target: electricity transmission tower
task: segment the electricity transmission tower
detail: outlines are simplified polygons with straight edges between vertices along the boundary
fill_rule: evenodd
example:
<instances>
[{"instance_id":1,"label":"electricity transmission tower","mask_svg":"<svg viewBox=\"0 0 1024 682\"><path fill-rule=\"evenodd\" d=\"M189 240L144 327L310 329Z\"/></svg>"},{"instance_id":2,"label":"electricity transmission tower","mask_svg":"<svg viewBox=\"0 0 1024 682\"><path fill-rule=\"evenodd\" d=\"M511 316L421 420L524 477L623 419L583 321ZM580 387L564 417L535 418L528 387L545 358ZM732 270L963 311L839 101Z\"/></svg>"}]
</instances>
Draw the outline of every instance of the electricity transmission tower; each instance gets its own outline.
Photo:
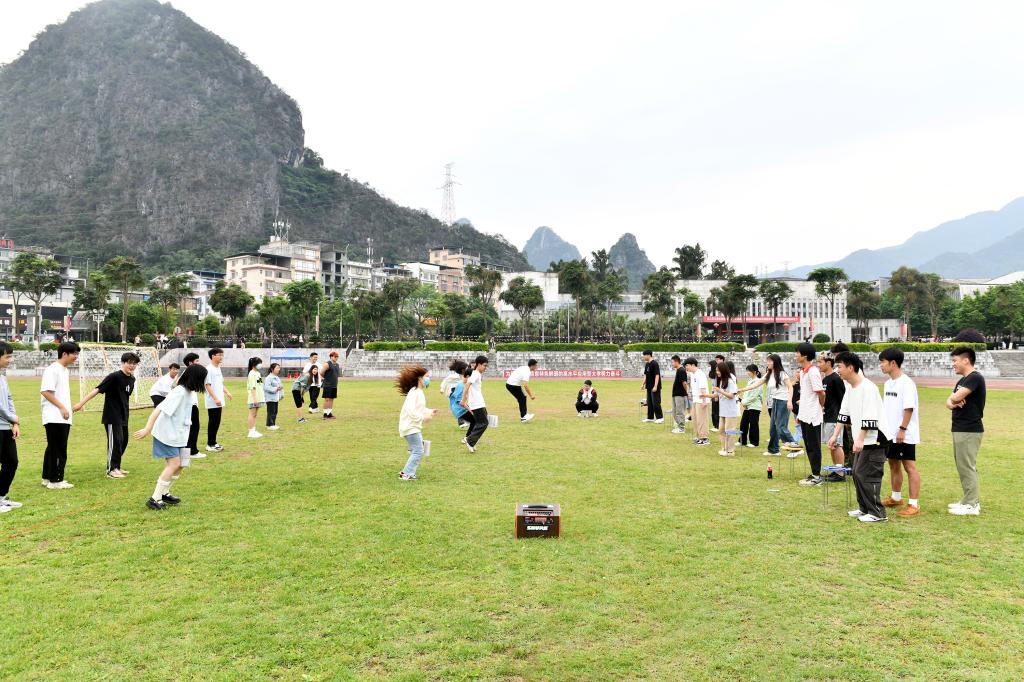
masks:
<instances>
[{"instance_id":1,"label":"electricity transmission tower","mask_svg":"<svg viewBox=\"0 0 1024 682\"><path fill-rule=\"evenodd\" d=\"M452 173L454 163L448 163L444 165L445 171L445 181L441 188L442 192L441 221L445 224L450 227L455 223L455 216L454 186L461 183L456 182Z\"/></svg>"}]
</instances>

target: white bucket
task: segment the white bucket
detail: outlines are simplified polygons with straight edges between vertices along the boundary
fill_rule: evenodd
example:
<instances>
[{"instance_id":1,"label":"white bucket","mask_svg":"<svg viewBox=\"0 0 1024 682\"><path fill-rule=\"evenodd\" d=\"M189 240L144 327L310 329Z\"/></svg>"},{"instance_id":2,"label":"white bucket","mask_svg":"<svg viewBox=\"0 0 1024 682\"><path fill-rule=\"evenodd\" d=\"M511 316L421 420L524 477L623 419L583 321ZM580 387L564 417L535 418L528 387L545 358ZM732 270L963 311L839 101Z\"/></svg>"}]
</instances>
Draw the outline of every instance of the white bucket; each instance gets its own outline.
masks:
<instances>
[{"instance_id":1,"label":"white bucket","mask_svg":"<svg viewBox=\"0 0 1024 682\"><path fill-rule=\"evenodd\" d=\"M431 440L423 440L423 452L424 456L429 457L431 452Z\"/></svg>"},{"instance_id":2,"label":"white bucket","mask_svg":"<svg viewBox=\"0 0 1024 682\"><path fill-rule=\"evenodd\" d=\"M488 415L488 425L490 428L494 428L498 427L499 419L498 421L498 416L494 415Z\"/></svg>"}]
</instances>

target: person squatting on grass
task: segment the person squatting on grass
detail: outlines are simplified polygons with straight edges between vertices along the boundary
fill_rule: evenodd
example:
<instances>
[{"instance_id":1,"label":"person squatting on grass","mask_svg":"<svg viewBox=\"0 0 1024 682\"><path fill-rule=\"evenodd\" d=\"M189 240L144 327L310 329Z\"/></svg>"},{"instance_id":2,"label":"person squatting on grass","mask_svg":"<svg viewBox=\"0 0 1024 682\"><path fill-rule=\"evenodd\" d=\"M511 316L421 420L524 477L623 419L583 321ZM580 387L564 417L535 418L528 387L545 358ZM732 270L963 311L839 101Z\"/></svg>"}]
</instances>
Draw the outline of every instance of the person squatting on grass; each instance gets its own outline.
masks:
<instances>
[{"instance_id":1,"label":"person squatting on grass","mask_svg":"<svg viewBox=\"0 0 1024 682\"><path fill-rule=\"evenodd\" d=\"M688 392L691 400L692 416L692 421L694 429L694 436L693 443L697 445L709 445L709 424L710 398L707 374L701 369L696 358L689 357L683 362L689 379Z\"/></svg>"},{"instance_id":2,"label":"person squatting on grass","mask_svg":"<svg viewBox=\"0 0 1024 682\"><path fill-rule=\"evenodd\" d=\"M839 438L844 424L849 424L853 430L854 441L852 450L855 455L853 474L859 508L848 512L851 517L856 517L863 522L878 522L886 520L886 511L880 500L880 493L886 458L885 413L879 393L875 385L862 375L863 364L858 355L845 350L834 358L840 376L850 384L844 396L835 430L828 444L831 449Z\"/></svg>"},{"instance_id":3,"label":"person squatting on grass","mask_svg":"<svg viewBox=\"0 0 1024 682\"><path fill-rule=\"evenodd\" d=\"M333 405L338 393L338 381L340 376L341 370L337 361L340 354L336 351L330 351L328 360L323 366L321 374L323 382L323 392L324 404L323 419L330 420L337 419L333 412Z\"/></svg>"},{"instance_id":4,"label":"person squatting on grass","mask_svg":"<svg viewBox=\"0 0 1024 682\"><path fill-rule=\"evenodd\" d=\"M263 378L258 368L262 361L260 357L254 356L249 358L247 369L247 382L246 386L248 411L248 438L259 438L263 435L257 431L255 426L260 406L264 403Z\"/></svg>"},{"instance_id":5,"label":"person squatting on grass","mask_svg":"<svg viewBox=\"0 0 1024 682\"><path fill-rule=\"evenodd\" d=\"M737 383L729 364L724 360L720 360L716 368L716 382L712 387L713 392L718 398L719 409L720 439L721 449L718 455L727 456L734 456L736 437L732 434L736 430L740 414Z\"/></svg>"},{"instance_id":6,"label":"person squatting on grass","mask_svg":"<svg viewBox=\"0 0 1024 682\"><path fill-rule=\"evenodd\" d=\"M968 347L957 347L951 353L954 372L961 377L958 381L951 396L946 400L946 407L951 410L954 457L963 492L961 500L948 506L949 513L956 515L980 515L980 486L977 469L977 458L984 430L983 419L986 400L986 385L984 377L974 369L976 358L974 350Z\"/></svg>"},{"instance_id":7,"label":"person squatting on grass","mask_svg":"<svg viewBox=\"0 0 1024 682\"><path fill-rule=\"evenodd\" d=\"M278 430L280 427L276 425L279 403L283 395L283 385L279 375L281 367L278 363L270 363L268 374L264 381L264 394L266 406L266 425L269 430Z\"/></svg>"},{"instance_id":8,"label":"person squatting on grass","mask_svg":"<svg viewBox=\"0 0 1024 682\"><path fill-rule=\"evenodd\" d=\"M198 446L198 439L200 427L199 414L199 392L193 392L189 395L193 405L190 418L190 426L187 445L190 458L205 458L206 454L200 452ZM186 369L193 364L197 364L200 356L194 352L189 352L182 358L182 363Z\"/></svg>"},{"instance_id":9,"label":"person squatting on grass","mask_svg":"<svg viewBox=\"0 0 1024 682\"><path fill-rule=\"evenodd\" d=\"M821 473L822 458L821 443L821 428L823 421L823 407L825 400L825 392L820 371L815 363L816 350L812 344L804 342L797 345L795 353L795 360L800 369L800 394L803 398L798 408L797 419L803 436L804 444L811 470L810 475L799 482L803 485L818 485L822 484Z\"/></svg>"},{"instance_id":10,"label":"person squatting on grass","mask_svg":"<svg viewBox=\"0 0 1024 682\"><path fill-rule=\"evenodd\" d=\"M208 352L210 364L207 370L206 384L204 391L204 401L208 416L207 451L218 452L223 451L223 446L219 444L218 438L219 430L222 420L222 414L225 398L234 399L225 385L222 371L220 367L224 357L223 349L217 348L211 348Z\"/></svg>"},{"instance_id":11,"label":"person squatting on grass","mask_svg":"<svg viewBox=\"0 0 1024 682\"><path fill-rule=\"evenodd\" d=\"M473 371L468 379L460 405L472 412L472 422L466 437L461 441L468 446L469 452L475 452L476 446L482 436L488 427L488 415L482 389L482 378L487 369L488 363L487 357L483 355L478 355L473 364Z\"/></svg>"},{"instance_id":12,"label":"person squatting on grass","mask_svg":"<svg viewBox=\"0 0 1024 682\"><path fill-rule=\"evenodd\" d=\"M6 371L13 357L13 348L7 342L0 342L0 514L22 507L21 503L10 498L9 493L19 464L16 441L20 436L20 423L7 381Z\"/></svg>"},{"instance_id":13,"label":"person squatting on grass","mask_svg":"<svg viewBox=\"0 0 1024 682\"><path fill-rule=\"evenodd\" d=\"M180 368L179 363L171 363L168 367L168 372L159 378L154 384L150 391L150 396L154 407L160 404L174 387Z\"/></svg>"},{"instance_id":14,"label":"person squatting on grass","mask_svg":"<svg viewBox=\"0 0 1024 682\"><path fill-rule=\"evenodd\" d=\"M127 352L121 355L121 369L107 375L96 388L92 390L73 407L73 412L80 412L87 403L101 393L105 396L101 422L105 428L107 439L107 456L106 475L110 478L124 478L128 472L121 469L121 461L128 444L129 397L133 392L135 384L134 372L141 359L135 352Z\"/></svg>"},{"instance_id":15,"label":"person squatting on grass","mask_svg":"<svg viewBox=\"0 0 1024 682\"><path fill-rule=\"evenodd\" d=\"M207 369L198 363L192 363L181 373L177 385L152 412L144 428L134 433L134 437L140 440L151 434L153 438L152 453L154 459L164 460L164 468L157 480L153 494L146 502L147 507L154 510L163 510L169 505L177 505L182 500L170 493L172 482L182 469L190 465L191 453L188 443L194 404L192 398L205 390Z\"/></svg>"},{"instance_id":16,"label":"person squatting on grass","mask_svg":"<svg viewBox=\"0 0 1024 682\"><path fill-rule=\"evenodd\" d=\"M764 384L767 388L769 417L769 442L764 456L780 456L780 445L792 450L800 450L788 429L790 412L789 405L792 399L793 383L783 368L781 357L777 354L770 354L767 358L765 376L749 383L739 391L742 395Z\"/></svg>"},{"instance_id":17,"label":"person squatting on grass","mask_svg":"<svg viewBox=\"0 0 1024 682\"><path fill-rule=\"evenodd\" d=\"M47 444L43 459L42 484L49 489L68 489L75 486L64 479L64 472L67 460L67 445L72 421L69 373L67 368L76 361L81 349L76 342L62 342L57 349L57 360L46 368L42 376L40 388L41 400L41 415L47 440Z\"/></svg>"},{"instance_id":18,"label":"person squatting on grass","mask_svg":"<svg viewBox=\"0 0 1024 682\"><path fill-rule=\"evenodd\" d=\"M759 445L759 419L762 409L765 391L764 385L759 385L749 391L741 394L741 404L743 411L740 423L740 444L744 446L754 448ZM757 364L750 364L746 368L749 378L745 386L749 386L762 376Z\"/></svg>"},{"instance_id":19,"label":"person squatting on grass","mask_svg":"<svg viewBox=\"0 0 1024 682\"><path fill-rule=\"evenodd\" d=\"M643 370L644 377L642 385L646 392L647 418L642 421L646 423L664 423L661 401L662 377L659 363L653 359L653 352L645 349L642 354L645 364Z\"/></svg>"},{"instance_id":20,"label":"person squatting on grass","mask_svg":"<svg viewBox=\"0 0 1024 682\"><path fill-rule=\"evenodd\" d=\"M424 422L430 420L437 414L437 410L427 408L425 390L430 385L429 371L421 366L406 366L398 374L395 384L399 393L405 396L399 419L399 435L405 439L409 450L409 456L405 465L398 475L401 480L417 480L416 472L423 457L424 449L422 434Z\"/></svg>"},{"instance_id":21,"label":"person squatting on grass","mask_svg":"<svg viewBox=\"0 0 1024 682\"><path fill-rule=\"evenodd\" d=\"M823 353L818 355L817 362L818 369L822 376L822 383L825 393L825 402L823 406L823 420L821 432L821 440L826 447L835 429L839 411L845 391L845 384L834 370L834 361L831 355ZM844 466L845 462L844 450L842 443L837 443L835 447L829 448L833 465ZM822 479L827 482L842 482L845 478L845 473L833 472Z\"/></svg>"},{"instance_id":22,"label":"person squatting on grass","mask_svg":"<svg viewBox=\"0 0 1024 682\"><path fill-rule=\"evenodd\" d=\"M296 410L297 422L302 423L306 422L302 409L304 404L303 396L307 391L311 391L312 374L315 369L315 366L309 368L293 380L291 392Z\"/></svg>"},{"instance_id":23,"label":"person squatting on grass","mask_svg":"<svg viewBox=\"0 0 1024 682\"><path fill-rule=\"evenodd\" d=\"M889 442L887 456L890 473L891 495L881 503L887 507L899 507L903 505L902 494L903 470L906 471L909 487L908 506L896 514L902 517L919 515L920 475L916 467L916 445L920 443L919 404L917 387L913 380L901 371L904 355L902 350L890 347L883 350L878 356L881 370L888 378L885 383L883 393L883 404L886 415L886 429L884 435Z\"/></svg>"},{"instance_id":24,"label":"person squatting on grass","mask_svg":"<svg viewBox=\"0 0 1024 682\"><path fill-rule=\"evenodd\" d=\"M454 359L449 365L449 373L442 381L440 387L440 393L449 402L452 413L456 418L459 429L469 428L471 417L467 418L468 411L458 405L464 390L466 378L470 372L468 363L460 359ZM458 390L458 398L454 397Z\"/></svg>"},{"instance_id":25,"label":"person squatting on grass","mask_svg":"<svg viewBox=\"0 0 1024 682\"><path fill-rule=\"evenodd\" d=\"M529 359L526 365L519 367L512 372L506 381L506 388L515 398L518 404L521 422L525 423L533 419L535 415L527 412L527 396L532 400L537 399L530 387L530 378L538 362L534 359Z\"/></svg>"},{"instance_id":26,"label":"person squatting on grass","mask_svg":"<svg viewBox=\"0 0 1024 682\"><path fill-rule=\"evenodd\" d=\"M671 360L671 365L675 373L672 388L672 413L674 424L673 433L681 434L685 432L685 427L687 412L687 389L688 377L679 355L672 355Z\"/></svg>"},{"instance_id":27,"label":"person squatting on grass","mask_svg":"<svg viewBox=\"0 0 1024 682\"><path fill-rule=\"evenodd\" d=\"M597 391L592 386L592 380L586 379L582 388L578 392L575 405L578 416L583 416L583 412L589 412L592 417L597 417L599 408Z\"/></svg>"}]
</instances>

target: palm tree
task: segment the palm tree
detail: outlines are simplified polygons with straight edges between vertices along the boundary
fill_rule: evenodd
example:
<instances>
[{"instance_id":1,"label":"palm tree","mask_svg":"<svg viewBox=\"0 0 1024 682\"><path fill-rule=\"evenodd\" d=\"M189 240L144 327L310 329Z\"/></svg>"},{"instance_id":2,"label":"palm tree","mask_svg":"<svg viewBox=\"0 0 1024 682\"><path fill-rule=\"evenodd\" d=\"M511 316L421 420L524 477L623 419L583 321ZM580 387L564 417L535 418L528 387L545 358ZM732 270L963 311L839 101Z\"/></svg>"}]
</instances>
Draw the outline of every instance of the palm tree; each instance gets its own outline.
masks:
<instances>
[{"instance_id":1,"label":"palm tree","mask_svg":"<svg viewBox=\"0 0 1024 682\"><path fill-rule=\"evenodd\" d=\"M575 323L576 340L579 341L580 337L581 307L591 288L591 278L585 260L573 260L564 263L558 272L559 287L562 292L570 294L575 303L576 316Z\"/></svg>"},{"instance_id":2,"label":"palm tree","mask_svg":"<svg viewBox=\"0 0 1024 682\"><path fill-rule=\"evenodd\" d=\"M808 275L808 280L815 282L815 291L818 296L827 298L829 302L830 312L831 334L830 338L835 342L834 307L835 298L844 292L844 283L848 278L844 270L837 267L823 267L811 271Z\"/></svg>"},{"instance_id":3,"label":"palm tree","mask_svg":"<svg viewBox=\"0 0 1024 682\"><path fill-rule=\"evenodd\" d=\"M922 291L924 287L924 277L918 270L906 266L902 266L890 274L890 288L901 300L903 304L906 332L905 337L908 341L911 337L911 316L913 307L918 303L922 296Z\"/></svg>"},{"instance_id":4,"label":"palm tree","mask_svg":"<svg viewBox=\"0 0 1024 682\"><path fill-rule=\"evenodd\" d=\"M127 343L128 298L131 288L142 286L144 280L142 267L133 257L117 256L108 261L101 270L111 281L119 285L122 305L121 338L122 343Z\"/></svg>"},{"instance_id":5,"label":"palm tree","mask_svg":"<svg viewBox=\"0 0 1024 682\"><path fill-rule=\"evenodd\" d=\"M866 331L869 312L880 302L880 297L871 282L854 280L847 284L847 306L854 314L854 318ZM867 341L868 337L861 340Z\"/></svg>"},{"instance_id":6,"label":"palm tree","mask_svg":"<svg viewBox=\"0 0 1024 682\"><path fill-rule=\"evenodd\" d=\"M787 282L780 280L762 280L759 284L759 296L765 304L766 308L772 311L773 321L773 339L777 338L777 323L778 311L782 304L792 296L793 291Z\"/></svg>"}]
</instances>

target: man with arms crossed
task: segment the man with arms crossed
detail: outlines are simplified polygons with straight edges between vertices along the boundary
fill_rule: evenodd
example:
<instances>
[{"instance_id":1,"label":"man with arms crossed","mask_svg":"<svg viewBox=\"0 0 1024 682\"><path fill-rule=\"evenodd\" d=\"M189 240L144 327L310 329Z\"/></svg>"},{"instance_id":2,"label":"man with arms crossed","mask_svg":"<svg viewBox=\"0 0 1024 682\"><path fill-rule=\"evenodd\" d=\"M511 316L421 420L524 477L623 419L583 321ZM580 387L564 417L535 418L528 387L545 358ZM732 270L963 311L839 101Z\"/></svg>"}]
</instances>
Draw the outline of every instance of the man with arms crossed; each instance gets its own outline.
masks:
<instances>
[{"instance_id":1,"label":"man with arms crossed","mask_svg":"<svg viewBox=\"0 0 1024 682\"><path fill-rule=\"evenodd\" d=\"M951 410L954 457L964 494L960 502L949 504L949 513L956 515L980 515L980 487L976 465L983 434L983 418L986 399L986 386L984 378L974 367L976 357L974 350L969 347L958 347L951 352L954 372L960 376L953 393L946 401L946 407Z\"/></svg>"}]
</instances>

